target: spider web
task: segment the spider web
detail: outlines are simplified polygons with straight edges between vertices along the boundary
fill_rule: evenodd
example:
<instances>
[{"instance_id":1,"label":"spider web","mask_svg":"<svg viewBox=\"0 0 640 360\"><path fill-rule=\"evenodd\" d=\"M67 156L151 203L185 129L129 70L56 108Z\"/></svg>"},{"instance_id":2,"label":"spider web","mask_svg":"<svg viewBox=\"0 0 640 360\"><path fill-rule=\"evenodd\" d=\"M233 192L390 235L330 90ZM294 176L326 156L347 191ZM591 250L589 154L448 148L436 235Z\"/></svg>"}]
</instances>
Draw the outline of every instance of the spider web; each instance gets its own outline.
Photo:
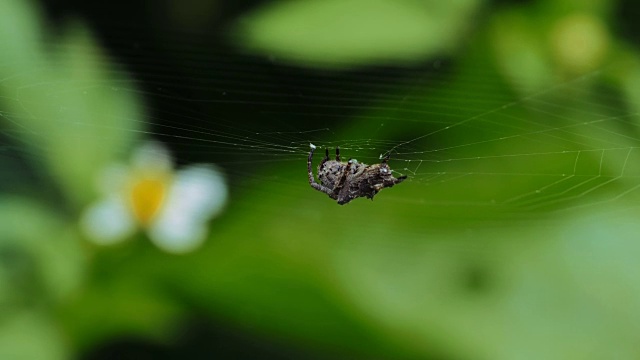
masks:
<instances>
[{"instance_id":1,"label":"spider web","mask_svg":"<svg viewBox=\"0 0 640 360\"><path fill-rule=\"evenodd\" d=\"M386 201L403 202L418 207L457 205L507 206L512 210L563 210L609 202L631 207L637 196L640 157L637 112L627 105L613 87L606 87L607 79L625 64L612 64L587 74L577 75L531 92L512 78L511 86L504 86L505 79L493 69L478 62L472 73L458 74L462 66L454 61L433 60L412 68L382 67L340 72L319 72L286 65L274 59L249 56L202 34L190 34L187 41L171 41L163 47L139 34L133 41L124 33L109 38L118 65L107 74L108 83L66 83L67 92L87 93L99 89L130 94L145 100L148 113L142 124L111 128L122 134L140 134L162 140L175 150L179 162L203 161L221 164L240 188L267 183L273 188L307 187L304 167L310 142L319 147L315 165L325 149L340 147L344 158L355 158L367 164L379 162L382 155L391 154L391 166L398 175L409 175L402 187L421 190L417 196L406 197L394 191L385 191ZM22 82L13 95L2 99L18 108L29 109L23 95L35 89L56 98L56 83L41 80L37 67L29 73L16 73L0 81L0 86L18 78ZM13 162L16 133L30 133L47 136L19 114L4 110L0 115L11 126L2 132L7 140L3 151L5 162ZM55 57L70 49L53 45L49 49ZM300 196L283 190L275 190L284 198ZM131 87L126 80L131 72L138 79ZM299 174L283 171L298 166ZM187 65L176 70L176 61ZM42 147L35 140L29 146ZM172 34L183 40L185 34ZM314 201L328 201L318 196ZM501 87L510 91L493 91ZM88 120L84 126L95 126Z\"/></svg>"},{"instance_id":2,"label":"spider web","mask_svg":"<svg viewBox=\"0 0 640 360\"><path fill-rule=\"evenodd\" d=\"M481 67L474 76L462 79L462 87L469 93L440 91L450 85L449 71L436 61L431 69L402 69L389 76L381 75L385 69L376 69L373 74L357 74L354 79L315 79L314 88L307 86L283 87L243 78L251 75L250 65L242 70L236 85L240 90L222 91L220 99L187 99L169 96L175 102L195 102L236 107L251 106L252 129L240 128L227 118L203 119L204 115L193 114L202 124L185 127L180 119L168 122L185 139L201 144L202 151L210 153L245 155L242 159L232 159L231 163L252 165L267 164L267 169L286 163L299 163L302 170L311 142L321 149L340 147L345 158L355 158L366 163L376 163L385 154L390 154L396 174L409 175L408 187L432 187L425 197L409 199L387 194L390 199L422 206L455 204L476 205L508 205L527 210L544 209L558 210L636 199L638 164L636 112L617 106L616 93L591 86L622 65L615 65L561 82L539 91L514 96L496 95L483 91L501 80L494 73L486 74ZM257 176L275 186L295 181L278 177L277 170L270 174ZM501 184L499 192L483 192L482 183ZM475 192L450 197L450 190L475 189ZM365 90L353 83L363 81L370 90ZM227 99L237 92L244 94L240 99ZM254 102L251 93L266 99ZM213 85L224 89L227 83ZM239 177L248 175L237 169Z\"/></svg>"}]
</instances>

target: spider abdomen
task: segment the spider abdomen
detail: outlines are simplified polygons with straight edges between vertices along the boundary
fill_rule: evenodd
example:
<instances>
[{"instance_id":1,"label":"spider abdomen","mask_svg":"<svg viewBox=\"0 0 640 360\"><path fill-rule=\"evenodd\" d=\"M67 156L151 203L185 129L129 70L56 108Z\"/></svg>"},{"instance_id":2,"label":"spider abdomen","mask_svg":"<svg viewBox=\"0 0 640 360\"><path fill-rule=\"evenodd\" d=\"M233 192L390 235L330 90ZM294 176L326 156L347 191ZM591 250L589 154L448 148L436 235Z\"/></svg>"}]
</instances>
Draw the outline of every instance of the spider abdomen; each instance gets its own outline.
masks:
<instances>
[{"instance_id":1,"label":"spider abdomen","mask_svg":"<svg viewBox=\"0 0 640 360\"><path fill-rule=\"evenodd\" d=\"M332 160L318 166L318 178L322 185L330 188L334 188L339 178L343 174L344 168L347 164Z\"/></svg>"}]
</instances>

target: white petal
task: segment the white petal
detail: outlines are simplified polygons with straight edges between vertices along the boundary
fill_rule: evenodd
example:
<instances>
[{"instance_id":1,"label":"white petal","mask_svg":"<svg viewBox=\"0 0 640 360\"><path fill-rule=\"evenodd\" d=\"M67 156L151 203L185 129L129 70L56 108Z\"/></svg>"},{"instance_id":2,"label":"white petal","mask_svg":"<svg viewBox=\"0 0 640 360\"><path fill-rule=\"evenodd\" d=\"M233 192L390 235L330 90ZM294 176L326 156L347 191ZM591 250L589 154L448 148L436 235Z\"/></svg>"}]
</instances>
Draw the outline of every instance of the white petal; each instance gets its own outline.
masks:
<instances>
[{"instance_id":1,"label":"white petal","mask_svg":"<svg viewBox=\"0 0 640 360\"><path fill-rule=\"evenodd\" d=\"M185 168L177 173L168 195L167 200L161 212L150 226L149 235L153 242L163 249L173 252L186 252L194 249L202 243L206 235L206 222L221 211L227 199L227 187L222 174L212 166L197 165Z\"/></svg>"},{"instance_id":2,"label":"white petal","mask_svg":"<svg viewBox=\"0 0 640 360\"><path fill-rule=\"evenodd\" d=\"M120 242L132 234L136 228L134 221L124 201L119 197L115 196L111 196L89 207L83 215L80 224L87 237L94 242L101 245L108 245Z\"/></svg>"},{"instance_id":3,"label":"white petal","mask_svg":"<svg viewBox=\"0 0 640 360\"><path fill-rule=\"evenodd\" d=\"M223 176L214 166L195 165L180 170L176 175L168 196L166 205L164 209L171 214L179 215L188 217L194 220L205 221L209 220L220 212L225 204L227 199L227 187Z\"/></svg>"},{"instance_id":4,"label":"white petal","mask_svg":"<svg viewBox=\"0 0 640 360\"><path fill-rule=\"evenodd\" d=\"M135 169L149 171L158 171L167 172L171 170L173 166L173 160L166 146L159 142L155 141L147 141L135 149L131 159L132 165Z\"/></svg>"},{"instance_id":5,"label":"white petal","mask_svg":"<svg viewBox=\"0 0 640 360\"><path fill-rule=\"evenodd\" d=\"M200 246L205 240L207 233L206 223L194 221L184 216L174 216L163 220L162 222L156 222L149 230L149 236L152 242L165 251L173 253L186 253L194 250Z\"/></svg>"}]
</instances>

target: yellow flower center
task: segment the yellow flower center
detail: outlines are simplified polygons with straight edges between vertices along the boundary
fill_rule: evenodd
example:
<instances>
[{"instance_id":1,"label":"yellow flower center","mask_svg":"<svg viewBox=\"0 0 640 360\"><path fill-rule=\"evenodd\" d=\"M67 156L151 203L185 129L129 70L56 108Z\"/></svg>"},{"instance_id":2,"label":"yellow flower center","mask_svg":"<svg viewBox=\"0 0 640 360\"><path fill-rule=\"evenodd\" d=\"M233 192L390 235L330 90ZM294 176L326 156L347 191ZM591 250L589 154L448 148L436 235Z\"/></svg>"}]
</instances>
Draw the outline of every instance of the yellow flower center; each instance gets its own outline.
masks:
<instances>
[{"instance_id":1,"label":"yellow flower center","mask_svg":"<svg viewBox=\"0 0 640 360\"><path fill-rule=\"evenodd\" d=\"M169 182L165 177L145 177L136 180L132 185L130 193L130 203L132 210L134 216L142 226L148 225L158 213L162 206L165 199Z\"/></svg>"}]
</instances>

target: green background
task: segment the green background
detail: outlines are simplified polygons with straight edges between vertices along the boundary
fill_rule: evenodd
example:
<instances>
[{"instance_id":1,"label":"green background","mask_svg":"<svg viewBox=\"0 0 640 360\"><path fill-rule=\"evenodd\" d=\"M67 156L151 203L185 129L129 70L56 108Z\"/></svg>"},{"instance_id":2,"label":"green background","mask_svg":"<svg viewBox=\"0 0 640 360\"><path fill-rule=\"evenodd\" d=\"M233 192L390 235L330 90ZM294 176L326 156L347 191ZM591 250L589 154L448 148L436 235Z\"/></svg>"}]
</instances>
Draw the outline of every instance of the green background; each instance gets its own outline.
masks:
<instances>
[{"instance_id":1,"label":"green background","mask_svg":"<svg viewBox=\"0 0 640 360\"><path fill-rule=\"evenodd\" d=\"M608 1L537 0L525 2L312 0L250 3L244 6L212 1L162 1L152 7L133 1L130 9L107 6L1 0L0 5L0 275L0 359L108 358L114 356L265 358L592 359L632 359L640 357L640 278L635 264L640 254L637 182L638 117L640 64L633 34L632 5ZM98 171L114 161L125 161L136 144L149 136L165 142L175 153L179 164L210 161L224 168L232 192L224 214L210 222L208 242L197 252L181 256L165 254L151 245L143 232L121 245L101 248L85 238L77 226L83 209L98 198L93 185ZM410 179L379 194L374 202L358 199L343 207L309 188L304 170L309 140L322 148L340 146L344 156L371 163L396 145L390 165Z\"/></svg>"}]
</instances>

